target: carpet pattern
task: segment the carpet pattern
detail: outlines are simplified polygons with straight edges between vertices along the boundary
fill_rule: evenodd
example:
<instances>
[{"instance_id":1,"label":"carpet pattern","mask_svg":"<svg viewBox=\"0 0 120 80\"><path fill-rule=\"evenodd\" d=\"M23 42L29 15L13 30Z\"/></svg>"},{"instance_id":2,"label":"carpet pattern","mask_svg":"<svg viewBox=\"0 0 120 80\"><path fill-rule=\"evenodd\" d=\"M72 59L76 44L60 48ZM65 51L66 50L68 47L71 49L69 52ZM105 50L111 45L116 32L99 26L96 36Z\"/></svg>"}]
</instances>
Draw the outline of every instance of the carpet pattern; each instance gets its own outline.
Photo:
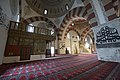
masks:
<instances>
[{"instance_id":1,"label":"carpet pattern","mask_svg":"<svg viewBox=\"0 0 120 80\"><path fill-rule=\"evenodd\" d=\"M83 80L87 80L91 78L91 80L103 80L103 77L105 80L105 78L114 68L117 64L118 63L110 63L106 62L98 61L96 55L82 55L78 56L73 56L61 58L55 59L44 60L28 62L20 63L9 64L5 64L0 66L0 80L68 80L72 79ZM82 77L80 76L79 75L88 71L99 65L103 65L101 66L95 70L93 70L90 74L88 73L84 74ZM98 77L94 78L93 78L89 76L93 76L94 75ZM95 74L96 72L98 73L97 75ZM107 68L107 69L105 68L106 66ZM102 74L102 78L101 76Z\"/></svg>"}]
</instances>

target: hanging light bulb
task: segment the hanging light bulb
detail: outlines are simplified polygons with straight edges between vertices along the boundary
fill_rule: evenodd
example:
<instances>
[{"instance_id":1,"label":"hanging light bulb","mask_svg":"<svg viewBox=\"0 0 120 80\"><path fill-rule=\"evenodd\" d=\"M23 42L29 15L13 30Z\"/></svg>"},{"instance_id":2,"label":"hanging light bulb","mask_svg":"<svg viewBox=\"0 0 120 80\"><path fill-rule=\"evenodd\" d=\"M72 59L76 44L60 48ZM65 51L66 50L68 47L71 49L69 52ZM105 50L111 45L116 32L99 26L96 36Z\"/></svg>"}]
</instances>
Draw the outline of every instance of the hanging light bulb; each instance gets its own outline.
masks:
<instances>
[{"instance_id":1,"label":"hanging light bulb","mask_svg":"<svg viewBox=\"0 0 120 80\"><path fill-rule=\"evenodd\" d=\"M73 26L76 24L72 23L72 27Z\"/></svg>"}]
</instances>

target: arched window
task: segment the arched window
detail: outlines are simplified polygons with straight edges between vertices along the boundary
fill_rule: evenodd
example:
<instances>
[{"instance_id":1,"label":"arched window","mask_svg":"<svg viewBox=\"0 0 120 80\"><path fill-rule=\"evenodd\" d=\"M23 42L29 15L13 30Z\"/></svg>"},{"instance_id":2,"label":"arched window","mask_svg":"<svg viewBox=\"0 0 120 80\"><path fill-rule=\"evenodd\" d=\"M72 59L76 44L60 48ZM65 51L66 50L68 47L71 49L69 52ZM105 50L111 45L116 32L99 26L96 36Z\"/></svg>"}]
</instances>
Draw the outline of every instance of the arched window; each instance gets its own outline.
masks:
<instances>
[{"instance_id":1,"label":"arched window","mask_svg":"<svg viewBox=\"0 0 120 80\"><path fill-rule=\"evenodd\" d=\"M66 10L69 10L69 5L67 3L65 6Z\"/></svg>"},{"instance_id":2,"label":"arched window","mask_svg":"<svg viewBox=\"0 0 120 80\"><path fill-rule=\"evenodd\" d=\"M48 14L48 10L46 8L44 11L44 14Z\"/></svg>"}]
</instances>

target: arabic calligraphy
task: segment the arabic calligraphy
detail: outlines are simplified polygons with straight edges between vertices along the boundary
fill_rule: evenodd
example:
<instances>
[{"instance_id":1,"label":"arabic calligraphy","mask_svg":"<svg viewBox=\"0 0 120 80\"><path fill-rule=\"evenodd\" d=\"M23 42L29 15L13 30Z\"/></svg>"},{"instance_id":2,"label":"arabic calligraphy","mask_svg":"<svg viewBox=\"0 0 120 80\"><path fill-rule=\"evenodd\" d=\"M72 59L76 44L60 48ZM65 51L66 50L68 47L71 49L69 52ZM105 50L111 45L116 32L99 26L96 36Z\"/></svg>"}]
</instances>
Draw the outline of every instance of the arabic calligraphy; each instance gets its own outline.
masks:
<instances>
[{"instance_id":1,"label":"arabic calligraphy","mask_svg":"<svg viewBox=\"0 0 120 80\"><path fill-rule=\"evenodd\" d=\"M100 29L100 30L96 35L96 40L97 44L109 43L113 42L111 43L118 41L116 40L120 40L120 37L118 33L117 29L113 28L108 28L110 27L106 26Z\"/></svg>"}]
</instances>

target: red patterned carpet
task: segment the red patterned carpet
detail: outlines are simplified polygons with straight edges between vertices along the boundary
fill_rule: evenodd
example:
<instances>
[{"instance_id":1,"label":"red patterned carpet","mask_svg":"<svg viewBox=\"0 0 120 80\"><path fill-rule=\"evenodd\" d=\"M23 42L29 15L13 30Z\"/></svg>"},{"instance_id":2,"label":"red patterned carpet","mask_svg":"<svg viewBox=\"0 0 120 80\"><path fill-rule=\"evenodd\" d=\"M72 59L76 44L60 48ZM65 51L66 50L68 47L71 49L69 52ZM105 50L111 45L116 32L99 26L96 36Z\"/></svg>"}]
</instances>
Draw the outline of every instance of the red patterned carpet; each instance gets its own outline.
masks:
<instances>
[{"instance_id":1,"label":"red patterned carpet","mask_svg":"<svg viewBox=\"0 0 120 80\"><path fill-rule=\"evenodd\" d=\"M94 54L90 55L90 54L86 55L72 56L61 58L53 59L49 59L37 61L28 62L20 63L8 64L4 64L0 66L0 80L106 80L104 79L108 78L112 80L111 76L113 77L114 75L115 80L120 80L118 76L120 76L120 68L119 71L117 73L111 74L114 71L112 70L116 70L120 67L118 63L106 62L99 61L97 60L97 56Z\"/></svg>"}]
</instances>

